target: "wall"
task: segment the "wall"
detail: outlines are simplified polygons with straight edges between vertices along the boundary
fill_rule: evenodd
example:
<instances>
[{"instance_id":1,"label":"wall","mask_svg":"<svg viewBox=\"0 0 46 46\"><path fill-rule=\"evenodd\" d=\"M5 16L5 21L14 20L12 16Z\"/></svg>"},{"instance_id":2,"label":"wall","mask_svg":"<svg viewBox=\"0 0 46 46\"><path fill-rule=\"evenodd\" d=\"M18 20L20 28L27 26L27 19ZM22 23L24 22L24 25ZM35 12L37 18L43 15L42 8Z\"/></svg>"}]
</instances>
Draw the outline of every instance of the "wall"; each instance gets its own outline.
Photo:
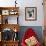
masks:
<instances>
[{"instance_id":1,"label":"wall","mask_svg":"<svg viewBox=\"0 0 46 46\"><path fill-rule=\"evenodd\" d=\"M43 26L43 16L44 18L43 11L42 0L32 0L28 1L30 0L26 0L21 3L20 14L20 18L19 19L22 26L24 25L25 27L25 25L28 26ZM25 21L25 7L37 7L37 21ZM21 21L20 19L21 17ZM21 9L22 9L22 10L21 11Z\"/></svg>"},{"instance_id":2,"label":"wall","mask_svg":"<svg viewBox=\"0 0 46 46\"><path fill-rule=\"evenodd\" d=\"M43 20L44 20L43 9L43 5L42 4L43 0L20 0L22 1L18 0L17 1L18 4L16 5L19 6L20 10L19 8L19 16L20 14L19 18L19 22L20 26L43 26L44 25ZM37 7L37 21L25 21L25 7ZM6 0L0 0L0 6L2 7L6 6L5 7L9 6L8 7L12 6L16 6L15 5L14 1L16 0L8 0L10 1ZM10 19L9 18L9 20L10 20Z\"/></svg>"}]
</instances>

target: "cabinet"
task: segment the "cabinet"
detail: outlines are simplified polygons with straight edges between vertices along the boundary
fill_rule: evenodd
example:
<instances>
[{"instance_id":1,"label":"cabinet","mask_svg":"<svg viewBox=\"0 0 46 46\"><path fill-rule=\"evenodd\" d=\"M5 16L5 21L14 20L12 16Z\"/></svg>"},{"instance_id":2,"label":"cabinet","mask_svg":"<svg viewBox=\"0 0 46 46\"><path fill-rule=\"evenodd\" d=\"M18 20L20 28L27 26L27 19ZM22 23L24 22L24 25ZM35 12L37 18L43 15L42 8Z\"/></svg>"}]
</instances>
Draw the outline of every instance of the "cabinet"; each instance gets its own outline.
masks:
<instances>
[{"instance_id":1,"label":"cabinet","mask_svg":"<svg viewBox=\"0 0 46 46\"><path fill-rule=\"evenodd\" d=\"M19 26L18 20L19 14L19 7L0 7L0 38L1 36L0 41L0 46L18 46L19 39L18 38Z\"/></svg>"}]
</instances>

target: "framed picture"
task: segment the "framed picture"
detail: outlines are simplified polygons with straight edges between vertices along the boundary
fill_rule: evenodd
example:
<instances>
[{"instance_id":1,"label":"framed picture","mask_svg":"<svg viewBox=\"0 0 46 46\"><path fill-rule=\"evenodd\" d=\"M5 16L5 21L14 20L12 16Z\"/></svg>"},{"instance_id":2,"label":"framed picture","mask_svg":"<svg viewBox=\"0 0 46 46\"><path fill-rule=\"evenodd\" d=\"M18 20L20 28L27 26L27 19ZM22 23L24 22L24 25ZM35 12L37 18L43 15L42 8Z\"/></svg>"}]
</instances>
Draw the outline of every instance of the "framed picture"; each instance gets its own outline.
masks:
<instances>
[{"instance_id":1,"label":"framed picture","mask_svg":"<svg viewBox=\"0 0 46 46\"><path fill-rule=\"evenodd\" d=\"M26 7L25 10L25 20L29 21L33 21L37 20L37 8L35 7Z\"/></svg>"},{"instance_id":2,"label":"framed picture","mask_svg":"<svg viewBox=\"0 0 46 46\"><path fill-rule=\"evenodd\" d=\"M9 15L9 10L2 10L2 15Z\"/></svg>"}]
</instances>

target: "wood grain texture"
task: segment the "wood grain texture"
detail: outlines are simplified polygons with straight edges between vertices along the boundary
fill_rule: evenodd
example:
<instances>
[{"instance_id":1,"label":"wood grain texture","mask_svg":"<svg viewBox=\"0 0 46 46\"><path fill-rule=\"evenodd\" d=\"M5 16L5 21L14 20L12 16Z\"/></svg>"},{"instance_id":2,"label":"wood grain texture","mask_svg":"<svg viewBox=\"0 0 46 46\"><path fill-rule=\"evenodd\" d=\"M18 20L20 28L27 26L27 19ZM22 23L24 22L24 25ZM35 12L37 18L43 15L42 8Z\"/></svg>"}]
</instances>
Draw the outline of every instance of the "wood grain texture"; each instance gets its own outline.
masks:
<instances>
[{"instance_id":1,"label":"wood grain texture","mask_svg":"<svg viewBox=\"0 0 46 46\"><path fill-rule=\"evenodd\" d=\"M14 24L2 24L0 25L0 29L2 32L5 28L9 28L13 30L14 32L15 28L18 32L20 28L20 27L17 23L16 25Z\"/></svg>"},{"instance_id":2,"label":"wood grain texture","mask_svg":"<svg viewBox=\"0 0 46 46\"><path fill-rule=\"evenodd\" d=\"M43 7L44 5L44 42L45 46L46 46L46 0L43 0L43 5L44 3Z\"/></svg>"}]
</instances>

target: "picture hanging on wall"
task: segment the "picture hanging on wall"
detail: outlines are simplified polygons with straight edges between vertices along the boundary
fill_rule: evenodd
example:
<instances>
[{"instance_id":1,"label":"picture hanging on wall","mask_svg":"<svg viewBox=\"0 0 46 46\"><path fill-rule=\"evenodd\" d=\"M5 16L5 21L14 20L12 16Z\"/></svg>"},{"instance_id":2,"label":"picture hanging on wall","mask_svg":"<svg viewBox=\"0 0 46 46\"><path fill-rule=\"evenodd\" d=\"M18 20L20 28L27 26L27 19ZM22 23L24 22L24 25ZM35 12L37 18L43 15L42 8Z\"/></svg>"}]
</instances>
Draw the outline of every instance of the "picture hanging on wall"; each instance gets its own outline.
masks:
<instances>
[{"instance_id":1,"label":"picture hanging on wall","mask_svg":"<svg viewBox=\"0 0 46 46\"><path fill-rule=\"evenodd\" d=\"M25 20L29 21L33 21L37 20L37 8L35 7L26 7L25 10Z\"/></svg>"}]
</instances>

